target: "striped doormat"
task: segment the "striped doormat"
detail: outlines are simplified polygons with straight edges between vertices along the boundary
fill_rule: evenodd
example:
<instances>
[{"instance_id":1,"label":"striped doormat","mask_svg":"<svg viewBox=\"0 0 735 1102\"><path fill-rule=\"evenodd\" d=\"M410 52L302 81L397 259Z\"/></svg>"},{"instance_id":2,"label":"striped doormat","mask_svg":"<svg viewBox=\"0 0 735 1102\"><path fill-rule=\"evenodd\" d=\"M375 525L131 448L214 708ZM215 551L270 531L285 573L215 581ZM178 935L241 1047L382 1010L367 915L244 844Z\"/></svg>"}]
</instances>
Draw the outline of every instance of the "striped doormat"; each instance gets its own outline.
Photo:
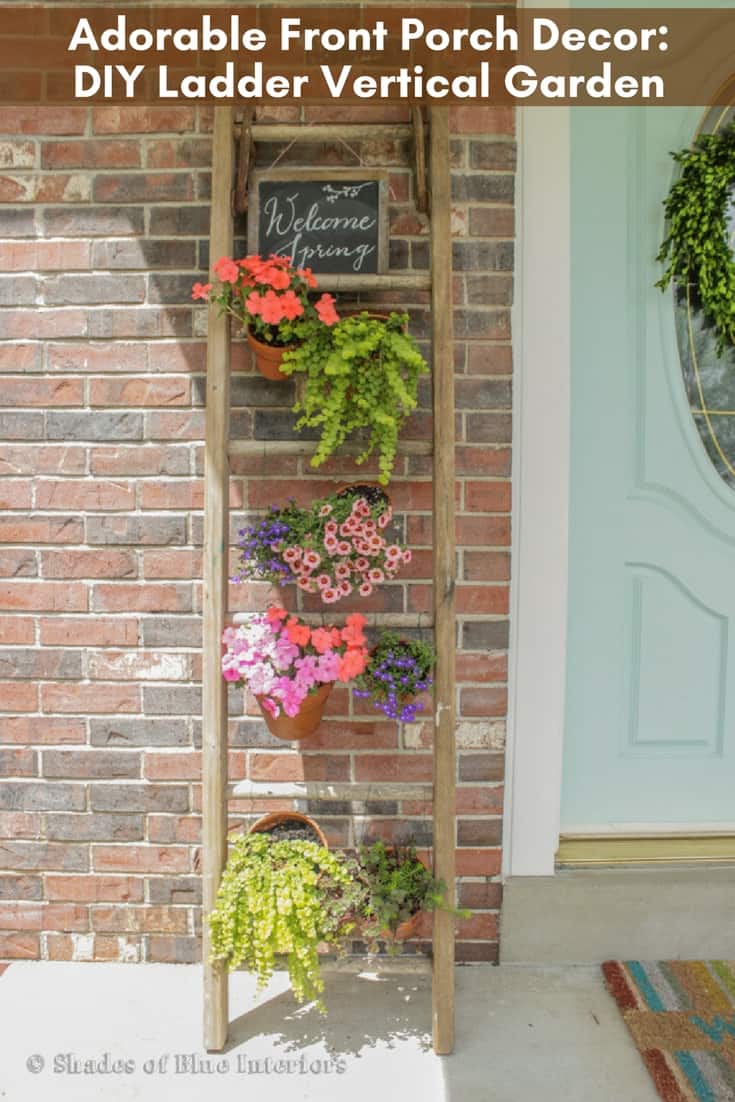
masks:
<instances>
[{"instance_id":1,"label":"striped doormat","mask_svg":"<svg viewBox=\"0 0 735 1102\"><path fill-rule=\"evenodd\" d=\"M634 1041L646 1064L661 1097L666 1102L735 1102L735 961L670 961L666 962L610 961L602 966L607 988L616 1001Z\"/></svg>"}]
</instances>

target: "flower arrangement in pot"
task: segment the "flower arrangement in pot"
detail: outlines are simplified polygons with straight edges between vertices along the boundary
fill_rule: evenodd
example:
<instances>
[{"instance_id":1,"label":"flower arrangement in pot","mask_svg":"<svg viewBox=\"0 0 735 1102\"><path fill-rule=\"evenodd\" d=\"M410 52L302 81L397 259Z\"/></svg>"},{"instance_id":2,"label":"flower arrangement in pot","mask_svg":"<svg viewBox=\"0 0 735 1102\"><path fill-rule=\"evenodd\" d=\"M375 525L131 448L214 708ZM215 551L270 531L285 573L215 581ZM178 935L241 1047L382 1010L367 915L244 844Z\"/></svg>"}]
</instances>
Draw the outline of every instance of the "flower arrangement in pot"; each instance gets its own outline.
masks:
<instances>
[{"instance_id":1,"label":"flower arrangement in pot","mask_svg":"<svg viewBox=\"0 0 735 1102\"><path fill-rule=\"evenodd\" d=\"M413 936L416 932L420 914L438 909L446 910L458 917L467 917L469 912L452 907L447 900L446 885L436 879L419 858L414 845L396 846L387 845L382 841L377 841L370 846L362 846L355 857L345 859L353 880L362 887L356 921L357 929L372 951L376 949L380 940L386 942L389 952L395 952L397 943Z\"/></svg>"},{"instance_id":2,"label":"flower arrangement in pot","mask_svg":"<svg viewBox=\"0 0 735 1102\"><path fill-rule=\"evenodd\" d=\"M293 410L302 413L296 427L318 428L322 434L310 463L317 468L354 432L367 430L367 442L355 462L362 463L377 449L381 484L387 486L393 468L399 432L406 419L416 408L419 376L428 372L428 366L415 341L406 331L408 315L394 312L384 319L364 312L327 325L310 325L304 332L303 342L285 353L281 368L285 375L302 375L304 379L303 393Z\"/></svg>"},{"instance_id":3,"label":"flower arrangement in pot","mask_svg":"<svg viewBox=\"0 0 735 1102\"><path fill-rule=\"evenodd\" d=\"M335 681L348 682L363 672L367 661L366 638L363 631L366 618L356 613L348 616L344 627L311 627L278 606L271 606L263 613L250 614L244 623L226 628L223 635L225 650L222 660L223 675L228 682L243 682L255 696L271 733L283 739L305 738L318 728L327 698Z\"/></svg>"},{"instance_id":4,"label":"flower arrangement in pot","mask_svg":"<svg viewBox=\"0 0 735 1102\"><path fill-rule=\"evenodd\" d=\"M384 532L392 518L392 506L384 490L379 486L357 484L315 501L307 509L301 509L292 502L280 509L274 506L263 520L240 531L240 567L234 581L259 580L283 583L295 582L305 592L319 595L323 603L329 604L355 593L364 596L371 595L374 586L394 578L402 565L411 561L411 551L386 538Z\"/></svg>"},{"instance_id":5,"label":"flower arrangement in pot","mask_svg":"<svg viewBox=\"0 0 735 1102\"><path fill-rule=\"evenodd\" d=\"M307 332L314 332L333 325L339 320L332 295L324 294L312 305L308 294L318 286L311 269L294 267L290 258L272 255L267 259L255 254L239 260L223 256L212 267L219 285L194 283L192 298L211 302L237 319L246 330L248 342L254 351L257 369L267 378L277 380L286 378L280 367L285 349L300 341Z\"/></svg>"},{"instance_id":6,"label":"flower arrangement in pot","mask_svg":"<svg viewBox=\"0 0 735 1102\"><path fill-rule=\"evenodd\" d=\"M341 856L333 854L315 841L273 838L268 833L256 832L237 837L231 849L221 881L214 910L209 915L212 960L224 961L230 970L243 966L256 975L258 992L267 984L273 974L278 956L285 956L294 995L299 1002L315 1000L319 1011L325 1012L322 996L324 985L319 962L319 946L325 942L338 951L344 951L355 925L345 917L358 908L363 894L362 884L354 879Z\"/></svg>"},{"instance_id":7,"label":"flower arrangement in pot","mask_svg":"<svg viewBox=\"0 0 735 1102\"><path fill-rule=\"evenodd\" d=\"M431 674L436 658L434 649L430 644L420 640L402 639L393 632L383 631L371 653L364 671L357 679L353 693L356 697L372 699L375 707L384 712L387 717L402 722L413 722L418 711L422 710L421 701L416 699L417 695L430 687L433 681Z\"/></svg>"}]
</instances>

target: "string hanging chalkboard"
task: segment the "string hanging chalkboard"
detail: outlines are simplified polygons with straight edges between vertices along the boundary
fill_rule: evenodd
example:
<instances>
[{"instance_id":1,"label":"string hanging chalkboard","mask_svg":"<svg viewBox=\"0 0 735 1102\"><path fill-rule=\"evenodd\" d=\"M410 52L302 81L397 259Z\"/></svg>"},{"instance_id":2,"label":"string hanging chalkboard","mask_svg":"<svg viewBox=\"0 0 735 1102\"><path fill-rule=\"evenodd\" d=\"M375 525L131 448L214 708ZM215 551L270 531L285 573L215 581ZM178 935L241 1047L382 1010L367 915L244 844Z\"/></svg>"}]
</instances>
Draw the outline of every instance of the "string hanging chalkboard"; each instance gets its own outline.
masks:
<instances>
[{"instance_id":1,"label":"string hanging chalkboard","mask_svg":"<svg viewBox=\"0 0 735 1102\"><path fill-rule=\"evenodd\" d=\"M387 224L387 173L361 169L345 171L334 170L296 171L256 174L251 186L249 210L249 251L267 255L272 253L290 257L297 266L311 268L317 274L375 274L386 270Z\"/></svg>"}]
</instances>

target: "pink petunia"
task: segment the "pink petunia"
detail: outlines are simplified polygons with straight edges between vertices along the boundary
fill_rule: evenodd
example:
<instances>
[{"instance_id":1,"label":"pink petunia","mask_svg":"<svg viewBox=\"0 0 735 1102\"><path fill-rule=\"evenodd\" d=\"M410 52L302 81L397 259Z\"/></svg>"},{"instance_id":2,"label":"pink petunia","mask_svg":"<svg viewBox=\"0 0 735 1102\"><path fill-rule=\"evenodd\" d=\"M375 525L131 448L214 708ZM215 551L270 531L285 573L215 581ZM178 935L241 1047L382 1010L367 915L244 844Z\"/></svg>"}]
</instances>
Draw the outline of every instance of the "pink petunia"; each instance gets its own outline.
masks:
<instances>
[{"instance_id":1,"label":"pink petunia","mask_svg":"<svg viewBox=\"0 0 735 1102\"><path fill-rule=\"evenodd\" d=\"M339 317L334 306L335 301L334 297L325 292L315 304L315 308L320 320L329 327L339 321Z\"/></svg>"},{"instance_id":2,"label":"pink petunia","mask_svg":"<svg viewBox=\"0 0 735 1102\"><path fill-rule=\"evenodd\" d=\"M199 282L195 282L192 288L192 294L191 296L193 300L201 299L207 301L213 285L210 283L203 284Z\"/></svg>"},{"instance_id":3,"label":"pink petunia","mask_svg":"<svg viewBox=\"0 0 735 1102\"><path fill-rule=\"evenodd\" d=\"M238 264L229 257L221 257L214 265L213 270L221 282L225 282L233 284L237 282L240 274L240 268Z\"/></svg>"}]
</instances>

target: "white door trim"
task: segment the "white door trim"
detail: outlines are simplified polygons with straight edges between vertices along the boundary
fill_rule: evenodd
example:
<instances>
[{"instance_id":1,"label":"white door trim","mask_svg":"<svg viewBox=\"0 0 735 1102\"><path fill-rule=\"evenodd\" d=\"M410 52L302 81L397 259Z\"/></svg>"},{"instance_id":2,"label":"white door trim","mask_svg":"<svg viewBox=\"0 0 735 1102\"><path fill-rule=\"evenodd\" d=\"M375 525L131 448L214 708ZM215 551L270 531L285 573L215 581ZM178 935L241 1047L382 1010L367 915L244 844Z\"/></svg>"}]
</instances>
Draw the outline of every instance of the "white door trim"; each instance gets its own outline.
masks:
<instances>
[{"instance_id":1,"label":"white door trim","mask_svg":"<svg viewBox=\"0 0 735 1102\"><path fill-rule=\"evenodd\" d=\"M569 480L570 313L570 120L568 108L524 107L517 110L519 147L516 288L513 321L514 343L513 520L508 734L503 869L505 876L552 876L559 834L566 664Z\"/></svg>"}]
</instances>

